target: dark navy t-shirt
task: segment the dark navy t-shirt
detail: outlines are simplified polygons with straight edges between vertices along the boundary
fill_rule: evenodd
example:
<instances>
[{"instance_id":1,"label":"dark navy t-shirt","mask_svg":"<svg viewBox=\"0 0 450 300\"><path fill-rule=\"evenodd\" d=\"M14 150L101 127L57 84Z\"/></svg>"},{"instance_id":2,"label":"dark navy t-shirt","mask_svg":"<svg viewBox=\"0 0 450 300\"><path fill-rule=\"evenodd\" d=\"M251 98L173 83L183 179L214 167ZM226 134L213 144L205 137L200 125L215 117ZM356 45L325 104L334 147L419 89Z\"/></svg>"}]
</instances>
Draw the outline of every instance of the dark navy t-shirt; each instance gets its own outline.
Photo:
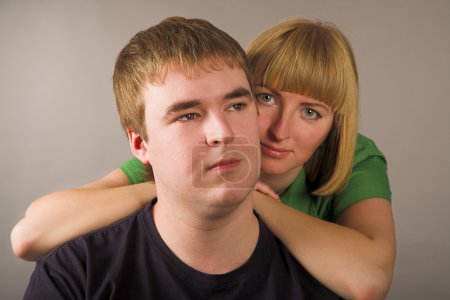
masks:
<instances>
[{"instance_id":1,"label":"dark navy t-shirt","mask_svg":"<svg viewBox=\"0 0 450 300\"><path fill-rule=\"evenodd\" d=\"M315 280L289 253L279 240L274 237L260 219L260 236L254 252L244 265L229 273L218 275L205 274L190 267L175 256L159 235L150 212L151 206L157 201L155 200L138 212L114 224L71 241L60 247L38 262L30 280L24 299L171 299L179 300L186 299L256 299L260 300L289 299L340 299L336 295Z\"/></svg>"}]
</instances>

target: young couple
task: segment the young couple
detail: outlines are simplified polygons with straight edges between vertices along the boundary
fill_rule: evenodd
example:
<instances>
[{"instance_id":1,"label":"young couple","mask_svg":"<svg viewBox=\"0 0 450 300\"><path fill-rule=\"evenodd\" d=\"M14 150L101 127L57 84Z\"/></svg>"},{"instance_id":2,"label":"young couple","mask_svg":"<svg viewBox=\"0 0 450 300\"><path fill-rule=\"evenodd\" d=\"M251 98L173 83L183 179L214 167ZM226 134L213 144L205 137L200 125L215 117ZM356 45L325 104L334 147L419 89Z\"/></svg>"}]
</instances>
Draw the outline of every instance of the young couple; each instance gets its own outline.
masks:
<instances>
[{"instance_id":1,"label":"young couple","mask_svg":"<svg viewBox=\"0 0 450 300\"><path fill-rule=\"evenodd\" d=\"M54 193L35 200L12 232L12 245L17 256L34 261L68 240L75 238L38 262L26 293L26 299L61 298L118 298L199 299L212 297L216 299L333 299L338 296L348 299L382 299L389 289L395 260L395 237L385 159L371 140L357 133L358 105L357 71L350 46L343 34L332 25L306 20L293 20L280 23L258 36L248 49L247 57L235 40L205 21L170 18L157 25L137 34L119 54L114 73L114 88L119 115L135 158L103 178L82 188ZM85 233L104 226L108 226L92 233Z\"/></svg>"}]
</instances>

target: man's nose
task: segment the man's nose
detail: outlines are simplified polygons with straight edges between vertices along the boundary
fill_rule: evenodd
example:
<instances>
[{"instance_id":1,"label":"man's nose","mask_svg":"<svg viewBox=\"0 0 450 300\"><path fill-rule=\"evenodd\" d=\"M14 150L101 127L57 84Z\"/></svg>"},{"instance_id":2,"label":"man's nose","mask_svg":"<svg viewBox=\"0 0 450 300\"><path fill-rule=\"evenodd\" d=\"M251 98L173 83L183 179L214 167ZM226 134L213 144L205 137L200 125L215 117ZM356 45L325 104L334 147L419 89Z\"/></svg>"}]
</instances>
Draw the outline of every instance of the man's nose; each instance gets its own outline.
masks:
<instances>
[{"instance_id":1,"label":"man's nose","mask_svg":"<svg viewBox=\"0 0 450 300\"><path fill-rule=\"evenodd\" d=\"M222 113L217 115L210 115L208 121L205 125L206 135L206 143L210 146L214 146L214 147L230 143L234 140L234 133L229 123L229 119L228 121Z\"/></svg>"}]
</instances>

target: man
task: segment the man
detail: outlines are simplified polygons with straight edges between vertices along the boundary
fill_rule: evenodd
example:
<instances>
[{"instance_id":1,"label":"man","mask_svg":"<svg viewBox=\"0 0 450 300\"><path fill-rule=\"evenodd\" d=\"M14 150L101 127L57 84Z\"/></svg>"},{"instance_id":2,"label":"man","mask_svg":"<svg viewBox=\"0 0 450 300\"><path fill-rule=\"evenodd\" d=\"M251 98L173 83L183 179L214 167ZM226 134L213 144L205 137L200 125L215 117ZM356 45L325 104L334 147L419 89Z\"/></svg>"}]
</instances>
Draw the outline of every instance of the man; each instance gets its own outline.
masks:
<instances>
[{"instance_id":1,"label":"man","mask_svg":"<svg viewBox=\"0 0 450 300\"><path fill-rule=\"evenodd\" d=\"M259 144L256 107L253 101L251 79L244 52L235 40L206 21L194 19L169 18L157 25L137 34L119 54L114 73L114 89L121 122L128 135L132 153L143 162L151 165L159 197L139 212L112 225L69 242L38 262L25 295L25 299L335 299L335 295L317 282L296 262L253 212L251 200L248 196L259 175Z\"/></svg>"}]
</instances>

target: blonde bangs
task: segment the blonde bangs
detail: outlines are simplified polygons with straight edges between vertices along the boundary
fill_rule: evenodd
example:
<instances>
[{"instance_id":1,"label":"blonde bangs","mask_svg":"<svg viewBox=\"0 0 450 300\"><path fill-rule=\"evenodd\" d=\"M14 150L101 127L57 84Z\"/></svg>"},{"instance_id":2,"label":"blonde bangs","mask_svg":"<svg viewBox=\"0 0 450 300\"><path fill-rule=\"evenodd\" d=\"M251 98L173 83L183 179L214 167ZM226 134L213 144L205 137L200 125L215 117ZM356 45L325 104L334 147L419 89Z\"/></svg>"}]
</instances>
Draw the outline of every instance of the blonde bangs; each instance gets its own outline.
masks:
<instances>
[{"instance_id":1,"label":"blonde bangs","mask_svg":"<svg viewBox=\"0 0 450 300\"><path fill-rule=\"evenodd\" d=\"M338 63L329 59L335 55L328 53L334 49L329 49L326 44L319 40L312 42L306 40L309 38L315 38L308 35L302 36L291 35L280 48L276 56L270 62L262 79L263 83L279 90L299 94L322 101L331 107L335 111L339 112L342 108L343 99L346 97L345 74L341 66L335 66ZM314 45L316 47L305 47L300 44ZM299 43L299 48L293 45Z\"/></svg>"}]
</instances>

